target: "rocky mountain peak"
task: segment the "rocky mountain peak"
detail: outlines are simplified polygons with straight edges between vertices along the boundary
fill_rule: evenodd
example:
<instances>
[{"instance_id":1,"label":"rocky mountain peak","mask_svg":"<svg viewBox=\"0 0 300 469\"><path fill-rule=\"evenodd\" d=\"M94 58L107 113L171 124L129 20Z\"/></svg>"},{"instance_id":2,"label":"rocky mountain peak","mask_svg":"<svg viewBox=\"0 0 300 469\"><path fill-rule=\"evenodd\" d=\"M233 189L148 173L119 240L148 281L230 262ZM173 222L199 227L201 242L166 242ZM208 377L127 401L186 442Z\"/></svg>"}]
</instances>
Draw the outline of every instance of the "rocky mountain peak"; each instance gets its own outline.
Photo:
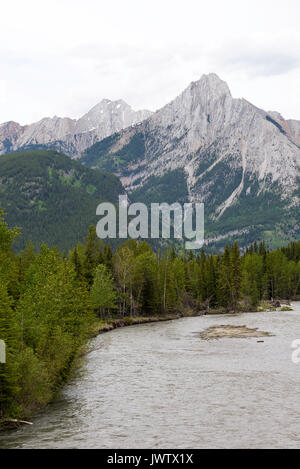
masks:
<instances>
[{"instance_id":1,"label":"rocky mountain peak","mask_svg":"<svg viewBox=\"0 0 300 469\"><path fill-rule=\"evenodd\" d=\"M197 81L190 84L190 88L193 93L206 96L208 98L214 100L218 99L221 97L226 96L231 97L231 93L228 84L224 81L219 78L217 74L213 73L209 73L211 74L204 75Z\"/></svg>"},{"instance_id":2,"label":"rocky mountain peak","mask_svg":"<svg viewBox=\"0 0 300 469\"><path fill-rule=\"evenodd\" d=\"M99 137L104 138L124 128L140 122L148 117L152 114L150 111L134 111L125 101L121 99L114 101L103 99L87 113L77 121L76 128L77 133L92 131L96 132Z\"/></svg>"}]
</instances>

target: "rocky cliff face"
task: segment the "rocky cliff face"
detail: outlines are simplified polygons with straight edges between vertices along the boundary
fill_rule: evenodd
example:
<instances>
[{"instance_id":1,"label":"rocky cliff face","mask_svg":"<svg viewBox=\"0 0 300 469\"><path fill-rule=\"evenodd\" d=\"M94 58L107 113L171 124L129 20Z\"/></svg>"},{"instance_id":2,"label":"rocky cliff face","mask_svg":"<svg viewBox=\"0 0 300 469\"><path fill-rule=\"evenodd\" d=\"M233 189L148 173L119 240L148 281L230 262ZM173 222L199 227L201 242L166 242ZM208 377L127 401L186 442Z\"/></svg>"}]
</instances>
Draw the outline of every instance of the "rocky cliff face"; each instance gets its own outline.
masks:
<instances>
[{"instance_id":1,"label":"rocky cliff face","mask_svg":"<svg viewBox=\"0 0 300 469\"><path fill-rule=\"evenodd\" d=\"M1 124L0 127L0 154L6 153L12 151L19 137L23 134L25 127L20 126L18 123L12 122L6 122L8 123Z\"/></svg>"},{"instance_id":2,"label":"rocky cliff face","mask_svg":"<svg viewBox=\"0 0 300 469\"><path fill-rule=\"evenodd\" d=\"M77 155L93 144L126 127L137 124L151 115L151 111L135 111L127 104L123 100L115 101L103 100L86 114L78 120L57 117L51 118L45 118L38 122L27 126L21 126L14 122L3 123L0 127L0 154L38 146L42 148L53 148L63 151L71 156Z\"/></svg>"},{"instance_id":3,"label":"rocky cliff face","mask_svg":"<svg viewBox=\"0 0 300 469\"><path fill-rule=\"evenodd\" d=\"M291 238L299 232L299 225L300 123L296 121L286 121L275 113L265 112L243 99L233 99L226 83L213 73L193 83L177 98L136 127L124 130L88 149L81 159L88 165L113 170L121 179L124 185L132 195L148 201L156 194L166 197L171 193L175 203L186 192L191 201L206 202L207 236L217 241L221 235L226 241L234 231L236 239L241 235L246 243L257 236L277 243L277 239ZM281 229L285 234L277 235Z\"/></svg>"},{"instance_id":4,"label":"rocky cliff face","mask_svg":"<svg viewBox=\"0 0 300 469\"><path fill-rule=\"evenodd\" d=\"M285 120L279 113L275 112L269 112L268 114L281 126L286 133L286 134L296 145L300 147L300 121L294 120Z\"/></svg>"}]
</instances>

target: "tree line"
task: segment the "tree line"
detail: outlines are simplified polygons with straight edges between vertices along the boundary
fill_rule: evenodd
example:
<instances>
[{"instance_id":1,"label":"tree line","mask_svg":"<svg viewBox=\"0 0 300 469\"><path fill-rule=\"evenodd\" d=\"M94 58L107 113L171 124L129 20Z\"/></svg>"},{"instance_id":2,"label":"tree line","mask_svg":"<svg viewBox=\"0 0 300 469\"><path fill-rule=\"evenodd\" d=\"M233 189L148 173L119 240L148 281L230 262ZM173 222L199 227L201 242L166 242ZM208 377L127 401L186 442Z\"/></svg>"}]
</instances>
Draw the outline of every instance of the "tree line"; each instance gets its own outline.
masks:
<instances>
[{"instance_id":1,"label":"tree line","mask_svg":"<svg viewBox=\"0 0 300 469\"><path fill-rule=\"evenodd\" d=\"M256 310L261 301L279 298L291 299L300 294L300 242L291 244L287 247L271 252L267 250L263 243L249 247L245 253L241 253L237 244L226 248L220 255L206 255L204 251L197 253L167 249L155 253L146 242L129 240L115 250L97 238L95 227L91 226L84 243L80 243L68 253L43 245L37 253L30 241L22 252L15 253L12 247L19 234L19 229L9 229L1 211L0 216L0 339L5 341L7 348L7 364L0 364L0 421L9 418L27 418L37 409L51 400L70 372L75 359L92 332L95 322L118 318L142 316L153 317L215 309L221 311Z\"/></svg>"}]
</instances>

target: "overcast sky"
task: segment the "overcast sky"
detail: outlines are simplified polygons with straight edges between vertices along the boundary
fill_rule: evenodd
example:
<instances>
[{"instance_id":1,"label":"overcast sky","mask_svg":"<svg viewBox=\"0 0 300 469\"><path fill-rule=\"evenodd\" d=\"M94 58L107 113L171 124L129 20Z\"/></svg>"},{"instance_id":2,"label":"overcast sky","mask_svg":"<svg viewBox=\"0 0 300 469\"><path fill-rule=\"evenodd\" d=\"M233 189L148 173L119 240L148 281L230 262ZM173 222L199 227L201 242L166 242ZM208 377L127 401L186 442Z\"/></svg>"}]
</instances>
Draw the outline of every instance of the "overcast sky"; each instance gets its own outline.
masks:
<instances>
[{"instance_id":1,"label":"overcast sky","mask_svg":"<svg viewBox=\"0 0 300 469\"><path fill-rule=\"evenodd\" d=\"M300 0L86 0L0 0L0 122L14 120L23 123L30 123L46 116L62 116L79 117L103 98L116 99L122 98L136 109L144 108L156 110L178 95L192 81L199 79L203 73L214 72L227 81L234 97L243 97L266 110L277 110L287 118L300 119Z\"/></svg>"}]
</instances>

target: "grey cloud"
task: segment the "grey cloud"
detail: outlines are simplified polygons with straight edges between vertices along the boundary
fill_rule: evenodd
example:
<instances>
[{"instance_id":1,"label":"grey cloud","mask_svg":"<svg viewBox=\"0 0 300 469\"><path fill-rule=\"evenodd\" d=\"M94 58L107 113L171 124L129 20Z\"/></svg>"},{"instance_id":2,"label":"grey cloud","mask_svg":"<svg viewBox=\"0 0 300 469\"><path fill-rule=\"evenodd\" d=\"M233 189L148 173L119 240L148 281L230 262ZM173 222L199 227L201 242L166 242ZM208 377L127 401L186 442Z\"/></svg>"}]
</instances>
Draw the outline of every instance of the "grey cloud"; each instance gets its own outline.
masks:
<instances>
[{"instance_id":1,"label":"grey cloud","mask_svg":"<svg viewBox=\"0 0 300 469\"><path fill-rule=\"evenodd\" d=\"M298 68L300 65L300 57L286 54L266 53L248 54L247 53L240 55L230 55L223 60L223 65L232 69L241 69L249 72L253 75L266 76L281 75L289 72L294 69Z\"/></svg>"},{"instance_id":2,"label":"grey cloud","mask_svg":"<svg viewBox=\"0 0 300 469\"><path fill-rule=\"evenodd\" d=\"M234 71L240 70L247 73L251 76L271 76L282 75L300 67L300 40L299 36L283 38L277 37L267 39L264 35L258 37L250 37L246 40L242 39L238 42L229 42L217 50L214 50L211 55L213 63L219 67L223 67L227 70Z\"/></svg>"}]
</instances>

